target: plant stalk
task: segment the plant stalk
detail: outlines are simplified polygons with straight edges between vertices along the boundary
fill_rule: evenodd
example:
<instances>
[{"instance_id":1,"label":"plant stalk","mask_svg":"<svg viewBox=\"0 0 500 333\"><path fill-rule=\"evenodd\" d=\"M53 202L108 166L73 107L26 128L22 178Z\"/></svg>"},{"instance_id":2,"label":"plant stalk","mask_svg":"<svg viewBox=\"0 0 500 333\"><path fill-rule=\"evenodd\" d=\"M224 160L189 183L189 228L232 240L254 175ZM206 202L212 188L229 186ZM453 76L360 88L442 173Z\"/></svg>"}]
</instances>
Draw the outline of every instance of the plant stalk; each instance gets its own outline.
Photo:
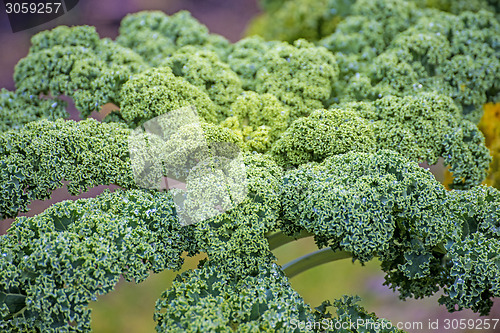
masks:
<instances>
[{"instance_id":1,"label":"plant stalk","mask_svg":"<svg viewBox=\"0 0 500 333\"><path fill-rule=\"evenodd\" d=\"M338 260L344 259L352 257L352 253L345 251L334 251L329 247L308 254L298 258L282 266L282 269L287 277L291 278L307 270L320 265Z\"/></svg>"},{"instance_id":2,"label":"plant stalk","mask_svg":"<svg viewBox=\"0 0 500 333\"><path fill-rule=\"evenodd\" d=\"M297 240L299 239L308 237L313 236L313 234L304 230L301 231L301 232L294 236L290 236L286 235L281 231L276 232L267 234L266 236L268 240L270 250L273 250L281 246Z\"/></svg>"}]
</instances>

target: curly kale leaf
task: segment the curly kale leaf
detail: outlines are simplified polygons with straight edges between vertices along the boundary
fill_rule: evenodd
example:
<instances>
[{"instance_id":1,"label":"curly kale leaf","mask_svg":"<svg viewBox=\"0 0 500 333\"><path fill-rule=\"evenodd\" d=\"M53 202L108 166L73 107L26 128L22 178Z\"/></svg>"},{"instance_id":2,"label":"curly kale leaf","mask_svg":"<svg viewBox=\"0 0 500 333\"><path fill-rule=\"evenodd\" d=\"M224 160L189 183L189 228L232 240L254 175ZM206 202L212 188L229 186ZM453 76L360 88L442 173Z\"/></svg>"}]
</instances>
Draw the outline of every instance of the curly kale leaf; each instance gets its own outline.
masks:
<instances>
[{"instance_id":1,"label":"curly kale leaf","mask_svg":"<svg viewBox=\"0 0 500 333\"><path fill-rule=\"evenodd\" d=\"M174 54L176 50L184 46L191 45L196 46L198 50L203 49L213 51L224 59L230 47L230 43L221 36L213 34L209 34L208 29L194 18L186 11L181 11L171 16L159 11L143 11L136 13L127 15L122 21L120 27L120 33L117 39L117 43L133 50L139 54L152 66L159 66L162 61Z\"/></svg>"},{"instance_id":2,"label":"curly kale leaf","mask_svg":"<svg viewBox=\"0 0 500 333\"><path fill-rule=\"evenodd\" d=\"M410 0L415 2L417 6L423 7L427 7L436 8L440 10L450 12L457 15L463 12L467 11L476 12L482 10L486 10L492 12L500 12L500 8L495 0Z\"/></svg>"},{"instance_id":3,"label":"curly kale leaf","mask_svg":"<svg viewBox=\"0 0 500 333\"><path fill-rule=\"evenodd\" d=\"M357 304L360 298L347 296L334 302L338 316L332 319L331 314L326 312L326 307L331 305L328 301L313 310L290 285L287 279L276 264L261 265L256 273L233 279L227 273L224 267L217 264L204 263L197 269L184 272L175 279L171 288L165 291L157 302L154 318L157 322L156 330L161 333L182 331L255 332L361 332L355 329L353 323L359 323L358 319L363 321L367 326L363 332L403 332L392 327L391 323L384 319L378 319L374 313L369 313ZM337 327L350 328L341 330L332 329Z\"/></svg>"},{"instance_id":4,"label":"curly kale leaf","mask_svg":"<svg viewBox=\"0 0 500 333\"><path fill-rule=\"evenodd\" d=\"M256 73L255 77L256 87L255 91L259 93L271 93L291 109L291 120L308 114L315 109L322 108L329 103L332 96L333 83L337 80L339 69L334 56L322 47L317 47L305 40L298 40L292 45L285 43L276 44L267 51L262 60L263 64Z\"/></svg>"},{"instance_id":5,"label":"curly kale leaf","mask_svg":"<svg viewBox=\"0 0 500 333\"><path fill-rule=\"evenodd\" d=\"M386 45L399 33L405 30L418 18L420 14L412 3L407 1L391 0L357 0L353 6L352 10L352 14L367 17L371 20L381 22L384 27L383 39ZM370 33L367 30L366 33Z\"/></svg>"},{"instance_id":6,"label":"curly kale leaf","mask_svg":"<svg viewBox=\"0 0 500 333\"><path fill-rule=\"evenodd\" d=\"M429 296L443 288L444 294L440 301L451 311L469 308L483 315L488 313L492 305L491 298L498 297L499 241L500 194L496 189L479 186L467 191L448 191L427 171L393 152L381 151L376 154L358 153L354 152L329 157L321 164L306 164L286 173L283 179L283 230L293 233L304 229L314 234L318 246L329 246L334 250L347 251L362 262L377 256L382 262L382 268L386 273L386 284L399 291L401 298L413 297L418 298Z\"/></svg>"},{"instance_id":7,"label":"curly kale leaf","mask_svg":"<svg viewBox=\"0 0 500 333\"><path fill-rule=\"evenodd\" d=\"M329 157L321 164L307 164L287 173L284 178L283 193L283 215L284 223L291 223L315 234L321 244L353 253L354 257L364 261L370 260L375 254L382 258L389 255L393 239L398 233L404 233L424 244L429 249L441 243L451 228L442 204L446 196L444 187L435 180L431 173L391 151L381 151L376 154L354 152Z\"/></svg>"},{"instance_id":8,"label":"curly kale leaf","mask_svg":"<svg viewBox=\"0 0 500 333\"><path fill-rule=\"evenodd\" d=\"M490 238L481 233L475 233L461 242L457 242L450 247L448 255L453 265L450 274L453 281L448 288L445 289L445 295L440 298L440 303L446 305L448 311L453 312L458 310L469 309L482 315L488 315L493 304L492 298L500 296L500 285L498 281L498 277L500 273L500 240L498 237Z\"/></svg>"},{"instance_id":9,"label":"curly kale leaf","mask_svg":"<svg viewBox=\"0 0 500 333\"><path fill-rule=\"evenodd\" d=\"M426 161L430 164L435 164L439 157L443 157L445 164L450 166L454 179L450 187L466 189L479 184L485 179L491 158L489 152L484 143L484 136L473 123L461 119L460 111L449 97L432 93L425 93L401 98L395 97L385 97L374 102L371 109L364 103L359 108L360 115L374 121L374 130L378 147L396 151L413 160L419 162Z\"/></svg>"},{"instance_id":10,"label":"curly kale leaf","mask_svg":"<svg viewBox=\"0 0 500 333\"><path fill-rule=\"evenodd\" d=\"M60 120L53 122L46 120L30 123L16 131L10 131L0 134L0 181L1 187L0 214L1 218L16 216L18 212L27 210L27 206L32 200L49 198L52 190L62 186L62 181L68 181L68 191L74 195L91 187L106 184L115 184L125 187L136 187L131 171L128 148L128 136L130 131L122 126L115 124L102 124L92 119L79 122Z\"/></svg>"},{"instance_id":11,"label":"curly kale leaf","mask_svg":"<svg viewBox=\"0 0 500 333\"><path fill-rule=\"evenodd\" d=\"M357 304L355 304L362 300L357 296L349 296L345 295L340 299L335 300L333 305L336 307L337 318L336 320L340 323L363 323L363 325L354 325L344 326L340 325L340 327L349 327L349 329L342 331L353 333L366 332L395 333L402 333L403 331L396 328L387 320L382 318L378 318L375 313L368 313L364 308Z\"/></svg>"},{"instance_id":12,"label":"curly kale leaf","mask_svg":"<svg viewBox=\"0 0 500 333\"><path fill-rule=\"evenodd\" d=\"M147 66L141 57L129 49L121 46L108 39L100 39L94 27L84 26L69 27L61 26L49 31L42 32L32 37L32 44L28 56L20 60L15 69L14 80L19 93L25 92L37 96L41 93L54 96L65 95L72 97L76 107L81 113L82 117L88 117L92 111L99 111L102 105L109 103L118 103L118 95L122 84L127 81L130 75L144 70Z\"/></svg>"},{"instance_id":13,"label":"curly kale leaf","mask_svg":"<svg viewBox=\"0 0 500 333\"><path fill-rule=\"evenodd\" d=\"M362 118L354 111L339 109L323 110L315 110L309 117L304 117L294 121L272 148L271 152L273 156L279 164L287 168L310 162L320 162L329 156L345 153L351 151L356 151L365 152L372 151L375 147L374 132L371 127L371 125L366 119Z\"/></svg>"},{"instance_id":14,"label":"curly kale leaf","mask_svg":"<svg viewBox=\"0 0 500 333\"><path fill-rule=\"evenodd\" d=\"M329 110L317 110L307 117L300 118L291 124L272 148L271 152L279 164L286 167L292 167L309 162L320 162L329 156L345 153L349 151L368 152L378 149L389 149L397 152L413 161L434 164L438 162L438 158L443 157L446 164L450 165L454 178L451 187L464 189L479 184L485 179L491 158L488 150L484 144L484 137L474 124L461 118L459 109L450 97L431 93L424 93L405 97L388 96L372 102L356 102L342 103Z\"/></svg>"},{"instance_id":15,"label":"curly kale leaf","mask_svg":"<svg viewBox=\"0 0 500 333\"><path fill-rule=\"evenodd\" d=\"M158 272L168 269L179 269L183 261L181 255L184 250L194 254L194 243L189 228L181 228L176 216L171 195L134 190L126 191L119 190L112 193L106 192L95 198L66 201L55 204L36 217L16 219L7 234L0 236L1 255L0 260L0 328L4 331L41 331L46 332L75 331L90 331L90 311L87 306L99 296L112 290L122 274L128 281L134 280L138 283L146 279L151 271Z\"/></svg>"},{"instance_id":16,"label":"curly kale leaf","mask_svg":"<svg viewBox=\"0 0 500 333\"><path fill-rule=\"evenodd\" d=\"M411 297L422 297L434 294L441 287L445 293L438 302L446 305L451 312L467 308L484 315L488 314L493 303L491 299L499 296L498 281L498 257L500 242L499 236L500 192L490 187L479 186L467 191L446 191L447 197L443 204L448 219L454 226L448 233L444 242L431 250L425 250L420 244L407 243L413 248L409 251L405 250L404 258L395 251L394 261L384 261L382 268L387 272L386 281L393 289L398 288L402 298Z\"/></svg>"},{"instance_id":17,"label":"curly kale leaf","mask_svg":"<svg viewBox=\"0 0 500 333\"><path fill-rule=\"evenodd\" d=\"M445 304L450 312L465 309L470 309L483 315L487 315L493 303L491 299L500 295L498 279L500 272L500 192L494 188L482 186L478 186L468 191L456 191L450 192L449 206L454 218L458 223L461 233L460 238L446 244L447 256L451 266L449 274L451 281L445 289L445 293L440 299L440 304Z\"/></svg>"},{"instance_id":18,"label":"curly kale leaf","mask_svg":"<svg viewBox=\"0 0 500 333\"><path fill-rule=\"evenodd\" d=\"M170 67L160 67L151 69L130 77L129 79L123 86L120 93L120 115L131 127L135 127L154 117L165 114L173 110L179 109L183 107L194 107L202 119L215 124L223 112L218 112L220 107L216 106L206 93L188 82L184 78L175 76Z\"/></svg>"},{"instance_id":19,"label":"curly kale leaf","mask_svg":"<svg viewBox=\"0 0 500 333\"><path fill-rule=\"evenodd\" d=\"M450 165L450 170L453 175L453 182L449 187L459 189L467 189L474 185L478 185L486 178L491 158L489 151L484 145L484 136L473 123L464 120L458 127L454 129L452 133L447 134L444 143L444 150L449 154L445 156L445 163Z\"/></svg>"},{"instance_id":20,"label":"curly kale leaf","mask_svg":"<svg viewBox=\"0 0 500 333\"><path fill-rule=\"evenodd\" d=\"M252 34L258 34L269 40L281 40L289 42L302 38L313 41L318 39L335 31L336 26L343 16L349 13L355 0L312 0L307 1L301 0L282 0L276 1L270 0L259 1L266 12L254 20L249 27L247 33Z\"/></svg>"},{"instance_id":21,"label":"curly kale leaf","mask_svg":"<svg viewBox=\"0 0 500 333\"><path fill-rule=\"evenodd\" d=\"M223 118L227 118L227 111L230 106L243 91L240 78L231 69L227 64L222 62L214 52L206 50L202 50L193 46L185 46L161 63L162 66L167 66L171 68L174 75L182 77L208 95L212 101L221 107L226 111Z\"/></svg>"},{"instance_id":22,"label":"curly kale leaf","mask_svg":"<svg viewBox=\"0 0 500 333\"><path fill-rule=\"evenodd\" d=\"M280 211L280 200L282 171L271 158L260 154L245 154L241 157L245 165L247 193L245 198L235 207L212 218L198 222L194 227L198 248L207 253L209 261L215 262L222 266L227 273L233 276L239 276L255 273L259 265L269 263L275 258L269 249L269 244L264 235L268 232L276 230Z\"/></svg>"},{"instance_id":23,"label":"curly kale leaf","mask_svg":"<svg viewBox=\"0 0 500 333\"><path fill-rule=\"evenodd\" d=\"M243 141L243 149L249 151L255 151L261 153L267 152L280 137L288 126L290 110L272 94L260 94L250 91L246 91L239 96L230 107L231 116L227 118L220 125L232 129Z\"/></svg>"},{"instance_id":24,"label":"curly kale leaf","mask_svg":"<svg viewBox=\"0 0 500 333\"><path fill-rule=\"evenodd\" d=\"M261 265L255 274L247 275L237 279L232 279L221 265L206 263L199 268L186 272L178 276L170 289L164 292L156 304L155 319L157 323L156 332L203 331L236 332L300 332L290 326L292 322L314 321L314 317L311 309L291 287L287 279L276 264Z\"/></svg>"},{"instance_id":25,"label":"curly kale leaf","mask_svg":"<svg viewBox=\"0 0 500 333\"><path fill-rule=\"evenodd\" d=\"M500 79L500 62L498 58L498 33L500 25L491 12L481 11L476 13L466 12L457 16L437 11L429 11L429 15L423 16L416 22L415 26L397 36L387 50L376 59L373 65L372 74L373 84L380 90L384 90L388 93L397 95L410 94L416 90L434 91L452 97L457 104L463 109L462 113L465 118L477 123L481 116L481 106L488 101L493 100L498 93L498 83Z\"/></svg>"},{"instance_id":26,"label":"curly kale leaf","mask_svg":"<svg viewBox=\"0 0 500 333\"><path fill-rule=\"evenodd\" d=\"M339 70L334 56L323 47L317 47L303 39L295 41L293 45L283 42L267 42L259 37L249 37L235 44L233 51L228 57L229 66L242 78L244 88L263 94L268 93L272 94L291 109L290 115L292 120L309 113L315 109L322 108L330 103L333 91L333 86L337 79Z\"/></svg>"},{"instance_id":27,"label":"curly kale leaf","mask_svg":"<svg viewBox=\"0 0 500 333\"><path fill-rule=\"evenodd\" d=\"M281 43L277 41L265 41L261 36L252 36L240 40L233 45L231 52L228 56L227 62L231 68L240 78L245 90L256 90L256 86L255 77L258 70L264 65L263 58L264 56L272 46Z\"/></svg>"},{"instance_id":28,"label":"curly kale leaf","mask_svg":"<svg viewBox=\"0 0 500 333\"><path fill-rule=\"evenodd\" d=\"M483 10L472 12L467 11L453 14L430 8L417 8L410 1L379 0L377 1L357 1L352 7L352 11L337 27L336 31L330 35L326 35L317 43L333 52L339 64L341 80L335 83L335 101L369 101L389 95L404 96L422 92L434 92L451 97L461 109L464 118L477 123L481 116L481 105L489 101L494 101L498 98L500 71L498 44L499 22L494 13Z\"/></svg>"},{"instance_id":29,"label":"curly kale leaf","mask_svg":"<svg viewBox=\"0 0 500 333\"><path fill-rule=\"evenodd\" d=\"M21 93L11 92L5 89L0 89L0 131L3 132L12 129L18 129L30 122L42 119L55 120L61 118L66 118L70 116L66 110L66 102L56 98L52 99L48 99L40 98L36 95L31 95L26 92Z\"/></svg>"}]
</instances>

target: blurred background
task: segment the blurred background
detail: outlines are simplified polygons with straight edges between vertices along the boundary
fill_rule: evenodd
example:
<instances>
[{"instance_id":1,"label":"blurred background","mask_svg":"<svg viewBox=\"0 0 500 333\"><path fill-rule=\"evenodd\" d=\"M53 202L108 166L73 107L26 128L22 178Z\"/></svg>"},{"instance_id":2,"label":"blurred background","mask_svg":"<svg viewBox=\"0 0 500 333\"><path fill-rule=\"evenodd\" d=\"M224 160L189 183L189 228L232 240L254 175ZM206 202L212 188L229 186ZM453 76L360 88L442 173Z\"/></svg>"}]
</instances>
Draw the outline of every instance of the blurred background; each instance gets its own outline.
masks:
<instances>
[{"instance_id":1,"label":"blurred background","mask_svg":"<svg viewBox=\"0 0 500 333\"><path fill-rule=\"evenodd\" d=\"M241 38L249 21L260 11L256 0L81 0L79 4L68 13L50 22L22 32L12 33L3 4L0 4L0 88L15 89L12 77L15 64L27 54L30 44L30 38L39 31L51 29L59 25L90 25L95 26L101 37L116 38L120 21L126 14L144 10L161 10L168 14L172 14L182 9L190 11L194 17L207 26L211 32L220 34L234 42ZM291 279L291 284L312 307L318 306L323 300L339 298L344 294L358 294L363 299L361 303L367 310L392 321L394 325L400 321L407 332L500 332L500 322L496 330L443 330L444 320L481 318L470 311L448 313L445 307L438 305L439 294L427 299L402 301L387 287L383 285L384 279L377 261L373 261L363 267L347 259L314 268ZM169 287L177 272L164 272L152 276L146 281L139 285L123 282L117 285L114 292L99 298L97 302L92 303L94 332L110 332L131 333L154 332L155 324L152 317L155 301L163 291ZM29 212L19 215L32 216L41 212L52 203L68 199L92 197L100 193L106 188L117 188L112 186L99 186L77 197L69 195L65 188L55 191L51 200L42 202L38 201L33 203ZM304 239L284 246L275 251L279 264L283 264L293 259L317 249L311 239ZM488 319L500 319L500 302L497 300ZM201 257L187 259L183 270L194 268ZM5 233L12 220L0 221L0 234ZM440 322L440 329L434 330L428 329L428 322Z\"/></svg>"}]
</instances>

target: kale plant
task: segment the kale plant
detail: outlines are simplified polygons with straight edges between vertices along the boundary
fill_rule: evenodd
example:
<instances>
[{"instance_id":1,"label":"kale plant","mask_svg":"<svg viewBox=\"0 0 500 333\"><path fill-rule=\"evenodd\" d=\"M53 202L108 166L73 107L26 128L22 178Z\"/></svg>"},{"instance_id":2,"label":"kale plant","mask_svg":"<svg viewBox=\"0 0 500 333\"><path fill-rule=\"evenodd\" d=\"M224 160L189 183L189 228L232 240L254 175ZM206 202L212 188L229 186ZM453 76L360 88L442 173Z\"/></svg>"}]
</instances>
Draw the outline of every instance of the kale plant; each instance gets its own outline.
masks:
<instances>
[{"instance_id":1,"label":"kale plant","mask_svg":"<svg viewBox=\"0 0 500 333\"><path fill-rule=\"evenodd\" d=\"M486 179L491 158L482 133L477 126L485 103L500 103L500 26L495 1L297 0L262 0L266 12L252 27L264 36L249 36L233 44L212 33L185 11L169 16L157 11L133 13L123 19L117 40L101 39L92 26L60 27L34 35L29 53L15 67L16 91L0 91L0 219L18 216L34 200L49 199L53 190L66 184L71 195L81 193L97 185L115 184L121 188L91 198L58 202L34 217L17 217L6 234L0 237L0 331L5 332L90 332L91 317L88 303L113 290L120 277L140 283L152 273L181 269L184 255L207 254L198 267L178 275L171 287L159 296L154 315L157 332L295 332L321 329L297 325L334 319L326 308L334 306L340 331L362 332L341 324L365 320L375 324L368 332L399 332L388 322L358 306L359 297L346 297L311 308L291 286L288 279L316 264L347 258L363 263L380 259L386 283L403 298L421 298L443 291L439 301L451 312L467 308L486 316L500 293L500 191L480 184ZM313 237L320 250L281 268L272 250L302 237ZM418 163L436 164L441 159L454 177L448 190ZM72 99L83 120L69 120L63 95ZM89 116L108 104L112 110L101 122Z\"/></svg>"}]
</instances>

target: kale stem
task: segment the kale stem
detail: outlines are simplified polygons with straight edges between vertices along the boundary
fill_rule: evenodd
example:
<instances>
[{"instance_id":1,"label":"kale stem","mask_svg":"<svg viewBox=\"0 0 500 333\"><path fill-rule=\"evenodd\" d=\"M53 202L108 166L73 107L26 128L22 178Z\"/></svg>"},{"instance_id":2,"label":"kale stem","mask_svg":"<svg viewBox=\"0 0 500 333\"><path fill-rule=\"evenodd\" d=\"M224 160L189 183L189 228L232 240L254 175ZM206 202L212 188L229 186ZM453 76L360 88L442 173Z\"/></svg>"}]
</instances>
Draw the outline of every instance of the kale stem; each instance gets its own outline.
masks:
<instances>
[{"instance_id":1,"label":"kale stem","mask_svg":"<svg viewBox=\"0 0 500 333\"><path fill-rule=\"evenodd\" d=\"M274 233L270 233L266 234L266 238L268 239L269 245L270 250L273 250L281 246L302 238L313 236L313 234L308 232L304 230L301 231L301 232L294 236L289 236L280 231Z\"/></svg>"},{"instance_id":2,"label":"kale stem","mask_svg":"<svg viewBox=\"0 0 500 333\"><path fill-rule=\"evenodd\" d=\"M27 309L27 306L24 307L15 313L9 315L7 319L13 318L24 314L24 313Z\"/></svg>"},{"instance_id":3,"label":"kale stem","mask_svg":"<svg viewBox=\"0 0 500 333\"><path fill-rule=\"evenodd\" d=\"M307 270L326 263L348 258L352 257L352 253L345 251L334 251L329 247L308 254L298 258L282 266L282 269L287 277L291 278Z\"/></svg>"}]
</instances>

